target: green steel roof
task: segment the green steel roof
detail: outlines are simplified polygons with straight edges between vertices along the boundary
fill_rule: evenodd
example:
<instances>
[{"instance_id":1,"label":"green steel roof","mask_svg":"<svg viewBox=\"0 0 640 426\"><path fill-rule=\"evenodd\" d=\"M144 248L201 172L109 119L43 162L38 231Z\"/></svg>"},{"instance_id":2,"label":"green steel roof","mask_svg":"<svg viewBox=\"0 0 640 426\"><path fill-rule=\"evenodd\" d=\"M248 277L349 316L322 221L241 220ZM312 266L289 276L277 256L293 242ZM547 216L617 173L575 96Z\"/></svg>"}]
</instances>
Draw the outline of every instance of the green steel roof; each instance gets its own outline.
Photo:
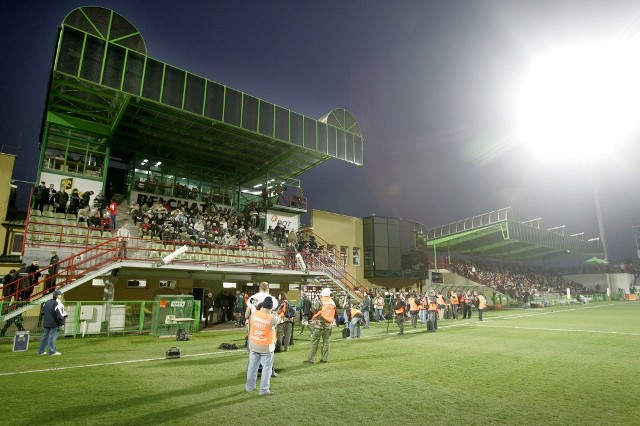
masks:
<instances>
[{"instance_id":1,"label":"green steel roof","mask_svg":"<svg viewBox=\"0 0 640 426\"><path fill-rule=\"evenodd\" d=\"M320 119L313 119L172 66L147 56L145 43L140 34L125 18L110 10L98 7L82 7L71 12L65 19L58 35L43 126L41 143L46 145L49 137L74 133L81 139L89 139L109 146L111 156L127 162L136 152L154 158L170 158L183 163L208 168L222 179L234 181L242 185L253 185L265 182L265 176L295 177L332 157L361 166L363 162L363 140L360 126L350 113L343 109L335 109Z\"/></svg>"},{"instance_id":2,"label":"green steel roof","mask_svg":"<svg viewBox=\"0 0 640 426\"><path fill-rule=\"evenodd\" d=\"M427 247L431 250L445 250L451 253L463 255L476 255L516 261L523 261L541 259L547 259L561 256L572 255L602 256L604 251L601 241L587 241L571 236L566 236L561 233L541 228L533 223L524 223L515 221L513 210L510 207L428 230Z\"/></svg>"}]
</instances>

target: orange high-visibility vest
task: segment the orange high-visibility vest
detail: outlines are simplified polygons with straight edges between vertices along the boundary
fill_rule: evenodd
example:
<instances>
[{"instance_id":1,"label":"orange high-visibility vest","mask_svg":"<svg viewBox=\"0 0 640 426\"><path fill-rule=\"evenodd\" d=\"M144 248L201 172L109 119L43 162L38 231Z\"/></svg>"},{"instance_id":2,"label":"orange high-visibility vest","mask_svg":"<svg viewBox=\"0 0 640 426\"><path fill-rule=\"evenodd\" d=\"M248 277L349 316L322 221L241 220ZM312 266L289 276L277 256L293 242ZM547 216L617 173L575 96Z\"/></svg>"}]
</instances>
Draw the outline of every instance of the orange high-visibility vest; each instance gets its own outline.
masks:
<instances>
[{"instance_id":1,"label":"orange high-visibility vest","mask_svg":"<svg viewBox=\"0 0 640 426\"><path fill-rule=\"evenodd\" d=\"M352 318L356 315L358 314L362 314L363 313L359 310L355 309L351 309L350 312L350 318Z\"/></svg>"},{"instance_id":2,"label":"orange high-visibility vest","mask_svg":"<svg viewBox=\"0 0 640 426\"><path fill-rule=\"evenodd\" d=\"M445 305L446 303L443 295L438 295L437 298L437 304L440 305Z\"/></svg>"},{"instance_id":3,"label":"orange high-visibility vest","mask_svg":"<svg viewBox=\"0 0 640 426\"><path fill-rule=\"evenodd\" d=\"M437 302L433 302L430 297L428 303L428 310L433 311L437 311L438 306Z\"/></svg>"},{"instance_id":4,"label":"orange high-visibility vest","mask_svg":"<svg viewBox=\"0 0 640 426\"><path fill-rule=\"evenodd\" d=\"M479 297L478 300L478 308L481 309L485 309L487 305L486 303L486 299L483 297Z\"/></svg>"},{"instance_id":5,"label":"orange high-visibility vest","mask_svg":"<svg viewBox=\"0 0 640 426\"><path fill-rule=\"evenodd\" d=\"M450 297L450 301L452 305L458 305L459 303L457 295L453 295Z\"/></svg>"},{"instance_id":6,"label":"orange high-visibility vest","mask_svg":"<svg viewBox=\"0 0 640 426\"><path fill-rule=\"evenodd\" d=\"M250 316L250 331L249 338L252 343L259 345L269 345L275 342L276 336L271 327L271 314L267 312L263 312L262 310L258 310Z\"/></svg>"},{"instance_id":7,"label":"orange high-visibility vest","mask_svg":"<svg viewBox=\"0 0 640 426\"><path fill-rule=\"evenodd\" d=\"M416 304L416 300L414 297L410 297L409 300L410 309L411 311L415 311L419 310L419 306L417 302Z\"/></svg>"},{"instance_id":8,"label":"orange high-visibility vest","mask_svg":"<svg viewBox=\"0 0 640 426\"><path fill-rule=\"evenodd\" d=\"M336 308L335 303L330 297L326 296L321 298L322 306L321 310L315 313L312 318L315 319L321 317L328 323L333 323L335 316L335 310Z\"/></svg>"},{"instance_id":9,"label":"orange high-visibility vest","mask_svg":"<svg viewBox=\"0 0 640 426\"><path fill-rule=\"evenodd\" d=\"M399 309L395 309L395 313L398 314L403 314L405 311L405 306L404 301L402 305Z\"/></svg>"},{"instance_id":10,"label":"orange high-visibility vest","mask_svg":"<svg viewBox=\"0 0 640 426\"><path fill-rule=\"evenodd\" d=\"M288 301L284 301L282 304L282 308L281 309L279 313L278 311L278 316L282 318L285 316L286 311L288 303Z\"/></svg>"}]
</instances>

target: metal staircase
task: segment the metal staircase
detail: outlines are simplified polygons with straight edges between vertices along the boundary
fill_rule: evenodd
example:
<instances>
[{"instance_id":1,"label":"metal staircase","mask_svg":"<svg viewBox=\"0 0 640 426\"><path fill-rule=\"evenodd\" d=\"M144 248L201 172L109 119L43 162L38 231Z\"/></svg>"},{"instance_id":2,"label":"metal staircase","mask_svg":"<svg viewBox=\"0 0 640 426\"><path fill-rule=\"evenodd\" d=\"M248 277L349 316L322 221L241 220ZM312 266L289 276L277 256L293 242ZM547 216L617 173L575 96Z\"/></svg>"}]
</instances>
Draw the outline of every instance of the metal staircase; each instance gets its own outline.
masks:
<instances>
[{"instance_id":1,"label":"metal staircase","mask_svg":"<svg viewBox=\"0 0 640 426\"><path fill-rule=\"evenodd\" d=\"M64 273L58 274L56 286L48 290L43 290L31 295L28 300L15 302L11 307L4 306L9 301L3 301L1 321L6 321L21 314L34 307L43 303L52 298L52 292L57 289L63 292L68 291L98 277L103 276L120 267L117 254L117 238L113 238L70 257L59 262L60 267L64 268ZM17 300L19 293L25 289L19 290L20 284L18 281L15 293L7 296L5 300ZM31 290L45 284L48 277L31 284L26 290ZM35 273L41 273L47 270L48 266ZM31 275L20 279L18 280L30 279Z\"/></svg>"}]
</instances>

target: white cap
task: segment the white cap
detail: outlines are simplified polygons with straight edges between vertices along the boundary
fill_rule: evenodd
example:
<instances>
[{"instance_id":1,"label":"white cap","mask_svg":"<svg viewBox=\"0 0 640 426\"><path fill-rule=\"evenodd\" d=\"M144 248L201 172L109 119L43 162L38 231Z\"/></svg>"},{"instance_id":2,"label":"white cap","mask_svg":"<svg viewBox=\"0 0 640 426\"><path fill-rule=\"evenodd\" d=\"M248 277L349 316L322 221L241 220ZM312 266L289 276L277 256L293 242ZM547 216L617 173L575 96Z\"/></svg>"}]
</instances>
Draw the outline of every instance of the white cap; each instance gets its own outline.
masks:
<instances>
[{"instance_id":1,"label":"white cap","mask_svg":"<svg viewBox=\"0 0 640 426\"><path fill-rule=\"evenodd\" d=\"M320 296L323 297L329 297L331 293L331 292L330 288L323 288L320 293Z\"/></svg>"}]
</instances>

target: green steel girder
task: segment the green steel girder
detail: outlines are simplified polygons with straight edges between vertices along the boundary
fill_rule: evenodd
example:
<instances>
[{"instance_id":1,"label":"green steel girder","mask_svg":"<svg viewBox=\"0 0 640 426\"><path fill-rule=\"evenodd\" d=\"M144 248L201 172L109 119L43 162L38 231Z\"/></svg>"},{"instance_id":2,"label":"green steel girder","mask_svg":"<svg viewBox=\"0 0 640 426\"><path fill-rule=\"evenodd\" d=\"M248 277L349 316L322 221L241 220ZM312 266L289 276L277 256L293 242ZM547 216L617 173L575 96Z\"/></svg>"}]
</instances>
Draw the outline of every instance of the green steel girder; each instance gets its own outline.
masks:
<instances>
[{"instance_id":1,"label":"green steel girder","mask_svg":"<svg viewBox=\"0 0 640 426\"><path fill-rule=\"evenodd\" d=\"M47 122L54 124L58 124L63 126L86 131L91 133L108 136L110 129L106 125L81 119L74 117L61 115L51 111L47 113Z\"/></svg>"},{"instance_id":2,"label":"green steel girder","mask_svg":"<svg viewBox=\"0 0 640 426\"><path fill-rule=\"evenodd\" d=\"M469 255L476 254L504 259L521 260L529 260L539 258L547 258L570 254L581 254L596 255L602 253L601 245L593 243L587 243L539 229L518 222L506 220L488 226L451 234L427 241L427 247L433 250L446 249L452 253L465 254Z\"/></svg>"}]
</instances>

